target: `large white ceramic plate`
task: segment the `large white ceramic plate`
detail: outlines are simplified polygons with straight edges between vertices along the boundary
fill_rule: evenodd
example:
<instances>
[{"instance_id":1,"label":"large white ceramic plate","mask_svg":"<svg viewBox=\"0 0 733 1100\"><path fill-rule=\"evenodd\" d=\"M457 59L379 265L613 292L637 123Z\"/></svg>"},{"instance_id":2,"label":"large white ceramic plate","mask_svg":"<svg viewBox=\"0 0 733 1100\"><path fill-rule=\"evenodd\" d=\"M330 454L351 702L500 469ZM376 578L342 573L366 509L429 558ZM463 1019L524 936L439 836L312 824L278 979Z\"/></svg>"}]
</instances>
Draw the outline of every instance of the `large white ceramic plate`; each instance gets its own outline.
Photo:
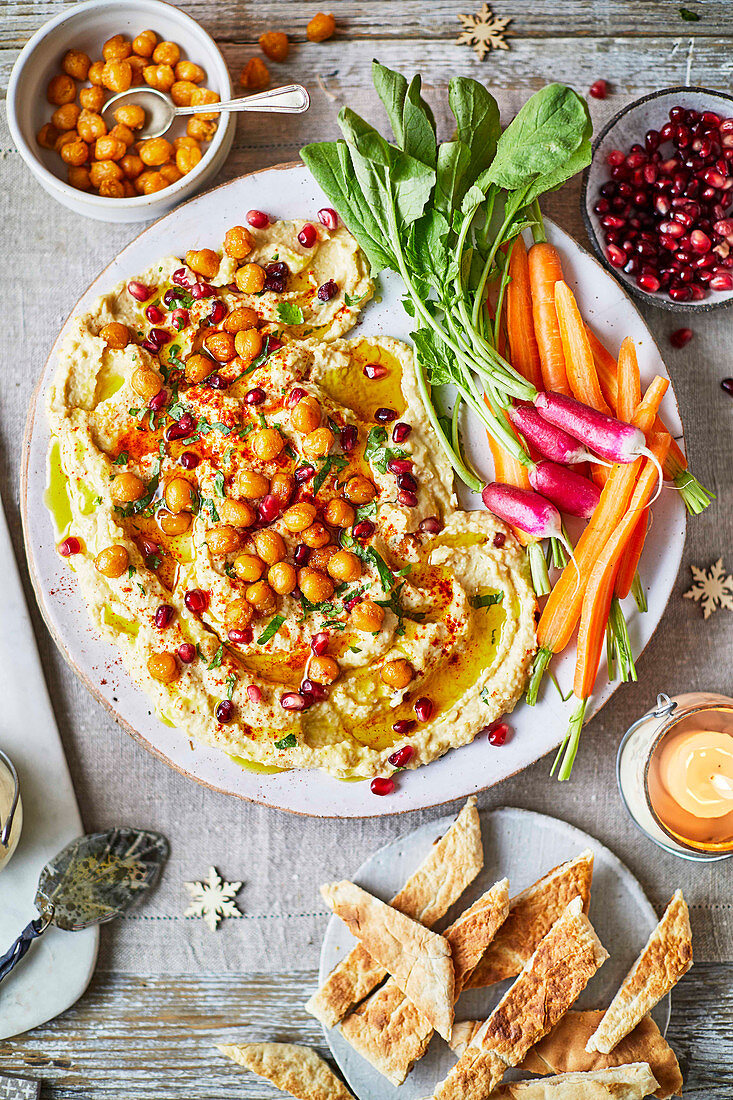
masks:
<instances>
[{"instance_id":1,"label":"large white ceramic plate","mask_svg":"<svg viewBox=\"0 0 733 1100\"><path fill-rule=\"evenodd\" d=\"M445 927L501 877L509 877L511 897L527 887L549 870L589 847L595 854L589 918L610 955L576 1003L578 1009L606 1008L658 920L638 881L611 851L586 833L555 818L522 809L504 808L480 811L485 858L484 869L439 927ZM427 1051L400 1088L394 1086L356 1052L337 1029L324 1029L330 1048L351 1089L360 1100L415 1100L433 1095L435 1084L444 1078L456 1060L446 1043L435 1035ZM454 819L451 815L424 825L381 848L361 865L352 880L387 902L425 858L435 840L446 832ZM485 989L467 990L458 1000L455 1020L485 1019L511 983L511 979ZM319 976L321 983L356 942L340 919L331 917L322 946ZM667 995L653 1010L654 1019L664 1035L669 1021L671 999Z\"/></svg>"},{"instance_id":2,"label":"large white ceramic plate","mask_svg":"<svg viewBox=\"0 0 733 1100\"><path fill-rule=\"evenodd\" d=\"M396 793L381 798L371 794L368 783L343 783L319 772L295 771L264 775L245 770L216 749L192 745L184 734L159 722L145 694L132 684L114 650L93 632L69 567L57 552L51 519L44 503L49 435L44 398L56 369L61 332L47 362L30 408L24 451L21 492L24 532L31 575L44 618L60 649L89 688L134 737L176 769L212 788L290 811L319 816L353 817L391 814L438 804L487 788L532 763L561 742L569 712L550 683L535 709L520 703L511 717L513 735L502 748L492 748L484 737L420 770L403 773ZM219 247L227 228L242 221L248 208L263 208L276 218L311 216L327 201L303 165L289 165L242 177L188 202L144 231L98 277L76 305L74 313L89 308L98 296L122 278L139 273L161 257L204 246ZM643 381L666 371L659 352L639 313L613 278L563 231L548 221L548 238L560 248L567 280L576 291L583 313L614 351L628 334L637 344ZM629 606L629 627L637 655L649 640L662 615L676 577L684 544L685 512L677 493L666 487L654 506L654 522L644 553L642 569L650 611L642 616ZM376 298L364 312L359 334L408 338L411 324L401 305L400 279L391 275L383 279ZM467 424L465 438L478 470L490 480L491 462L483 429ZM590 710L592 714L613 694L602 668ZM680 436L682 430L672 390L665 399L665 413L673 433ZM557 666L560 682L569 686L573 674L571 653ZM481 507L479 498L465 495L466 507Z\"/></svg>"}]
</instances>

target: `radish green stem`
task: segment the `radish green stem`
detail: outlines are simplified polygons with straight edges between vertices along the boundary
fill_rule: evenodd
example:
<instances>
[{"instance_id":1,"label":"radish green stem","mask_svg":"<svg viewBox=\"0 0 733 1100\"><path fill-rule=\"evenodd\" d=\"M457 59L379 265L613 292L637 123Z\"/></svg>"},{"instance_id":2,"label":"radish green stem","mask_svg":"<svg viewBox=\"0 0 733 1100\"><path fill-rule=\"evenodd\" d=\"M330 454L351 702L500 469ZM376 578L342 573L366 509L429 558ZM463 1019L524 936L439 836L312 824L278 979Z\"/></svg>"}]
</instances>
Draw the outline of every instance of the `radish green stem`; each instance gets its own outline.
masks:
<instances>
[{"instance_id":1,"label":"radish green stem","mask_svg":"<svg viewBox=\"0 0 733 1100\"><path fill-rule=\"evenodd\" d=\"M616 645L613 631L610 622L606 625L606 652L608 678L611 682L616 679Z\"/></svg>"},{"instance_id":2,"label":"radish green stem","mask_svg":"<svg viewBox=\"0 0 733 1100\"><path fill-rule=\"evenodd\" d=\"M537 596L543 596L549 594L551 589L545 557L540 542L536 541L528 544L527 550L533 587Z\"/></svg>"},{"instance_id":3,"label":"radish green stem","mask_svg":"<svg viewBox=\"0 0 733 1100\"><path fill-rule=\"evenodd\" d=\"M632 583L631 591L637 607L640 612L644 613L648 611L648 606L646 596L641 579L640 575L637 570Z\"/></svg>"},{"instance_id":4,"label":"radish green stem","mask_svg":"<svg viewBox=\"0 0 733 1100\"><path fill-rule=\"evenodd\" d=\"M578 705L570 719L567 735L560 747L550 774L553 775L562 756L562 761L558 775L558 780L565 781L569 779L577 752L588 700L579 700Z\"/></svg>"},{"instance_id":5,"label":"radish green stem","mask_svg":"<svg viewBox=\"0 0 733 1100\"><path fill-rule=\"evenodd\" d=\"M715 494L705 488L688 469L683 469L674 476L673 481L690 515L700 514L715 499Z\"/></svg>"},{"instance_id":6,"label":"radish green stem","mask_svg":"<svg viewBox=\"0 0 733 1100\"><path fill-rule=\"evenodd\" d=\"M637 681L637 674L634 663L633 654L626 621L618 597L613 597L609 618L609 625L614 637L616 654L618 655L620 676L623 682Z\"/></svg>"},{"instance_id":7,"label":"radish green stem","mask_svg":"<svg viewBox=\"0 0 733 1100\"><path fill-rule=\"evenodd\" d=\"M541 647L537 652L533 663L531 676L527 691L526 698L528 705L532 706L536 704L540 685L544 674L552 658L553 654L549 648L545 647Z\"/></svg>"}]
</instances>

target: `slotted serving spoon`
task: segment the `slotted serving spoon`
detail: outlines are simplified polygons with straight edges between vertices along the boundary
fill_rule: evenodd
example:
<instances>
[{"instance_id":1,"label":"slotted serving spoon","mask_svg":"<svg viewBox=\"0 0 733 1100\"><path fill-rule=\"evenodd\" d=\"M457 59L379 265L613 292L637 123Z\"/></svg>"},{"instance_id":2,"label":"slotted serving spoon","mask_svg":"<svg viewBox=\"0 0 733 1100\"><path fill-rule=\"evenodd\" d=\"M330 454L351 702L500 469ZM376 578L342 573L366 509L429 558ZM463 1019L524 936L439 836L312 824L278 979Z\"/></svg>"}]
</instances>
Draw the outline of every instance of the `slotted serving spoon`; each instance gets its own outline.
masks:
<instances>
[{"instance_id":1,"label":"slotted serving spoon","mask_svg":"<svg viewBox=\"0 0 733 1100\"><path fill-rule=\"evenodd\" d=\"M165 93L149 87L136 87L111 97L103 107L102 116L109 130L115 125L114 112L118 107L129 104L142 106L146 113L146 125L136 132L136 138L150 139L161 136L166 133L176 118L211 112L244 112L301 113L309 109L310 99L307 90L299 84L291 84L251 95L209 105L187 106L175 106Z\"/></svg>"},{"instance_id":2,"label":"slotted serving spoon","mask_svg":"<svg viewBox=\"0 0 733 1100\"><path fill-rule=\"evenodd\" d=\"M169 846L164 837L154 832L130 828L119 828L78 838L61 851L41 871L35 901L39 916L29 923L5 955L0 956L0 982L8 975L51 924L65 931L78 931L114 919L138 901L155 882L168 856Z\"/></svg>"}]
</instances>

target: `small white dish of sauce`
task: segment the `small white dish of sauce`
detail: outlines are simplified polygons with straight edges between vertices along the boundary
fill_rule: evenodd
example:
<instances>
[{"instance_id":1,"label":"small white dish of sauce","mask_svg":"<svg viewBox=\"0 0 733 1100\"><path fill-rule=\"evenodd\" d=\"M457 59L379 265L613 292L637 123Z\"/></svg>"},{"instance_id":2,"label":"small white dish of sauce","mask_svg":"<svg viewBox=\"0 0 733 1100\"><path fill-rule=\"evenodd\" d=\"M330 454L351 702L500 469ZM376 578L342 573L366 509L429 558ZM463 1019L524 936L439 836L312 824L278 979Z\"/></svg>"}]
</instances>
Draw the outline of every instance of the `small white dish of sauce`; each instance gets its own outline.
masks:
<instances>
[{"instance_id":1,"label":"small white dish of sauce","mask_svg":"<svg viewBox=\"0 0 733 1100\"><path fill-rule=\"evenodd\" d=\"M9 757L0 750L0 872L8 864L17 846L20 836L22 825L22 804L17 773Z\"/></svg>"}]
</instances>

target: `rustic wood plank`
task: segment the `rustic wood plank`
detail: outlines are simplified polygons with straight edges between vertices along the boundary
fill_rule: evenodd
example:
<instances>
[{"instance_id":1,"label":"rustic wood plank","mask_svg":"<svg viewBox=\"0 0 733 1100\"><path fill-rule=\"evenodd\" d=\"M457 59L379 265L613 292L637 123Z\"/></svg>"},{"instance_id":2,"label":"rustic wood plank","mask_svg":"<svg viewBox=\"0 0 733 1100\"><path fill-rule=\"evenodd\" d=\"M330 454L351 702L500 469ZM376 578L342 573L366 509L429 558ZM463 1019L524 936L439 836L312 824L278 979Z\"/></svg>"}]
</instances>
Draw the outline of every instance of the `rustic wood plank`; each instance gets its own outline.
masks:
<instances>
[{"instance_id":1,"label":"rustic wood plank","mask_svg":"<svg viewBox=\"0 0 733 1100\"><path fill-rule=\"evenodd\" d=\"M282 1097L278 1091L249 1074L243 1073L216 1052L216 1043L262 1039L306 1043L327 1054L320 1027L302 1006L317 977L314 971L295 971L277 976L262 974L220 977L136 977L99 973L82 1001L61 1018L12 1041L0 1042L0 1069L43 1078L45 1100L138 1100L154 1091L156 1100L180 1100L185 1096L213 1100L235 1093L247 1100ZM728 1100L733 1093L733 1038L729 1027L733 1006L733 966L729 965L697 965L675 990L669 1039L680 1059L686 1083L685 1100Z\"/></svg>"}]
</instances>

